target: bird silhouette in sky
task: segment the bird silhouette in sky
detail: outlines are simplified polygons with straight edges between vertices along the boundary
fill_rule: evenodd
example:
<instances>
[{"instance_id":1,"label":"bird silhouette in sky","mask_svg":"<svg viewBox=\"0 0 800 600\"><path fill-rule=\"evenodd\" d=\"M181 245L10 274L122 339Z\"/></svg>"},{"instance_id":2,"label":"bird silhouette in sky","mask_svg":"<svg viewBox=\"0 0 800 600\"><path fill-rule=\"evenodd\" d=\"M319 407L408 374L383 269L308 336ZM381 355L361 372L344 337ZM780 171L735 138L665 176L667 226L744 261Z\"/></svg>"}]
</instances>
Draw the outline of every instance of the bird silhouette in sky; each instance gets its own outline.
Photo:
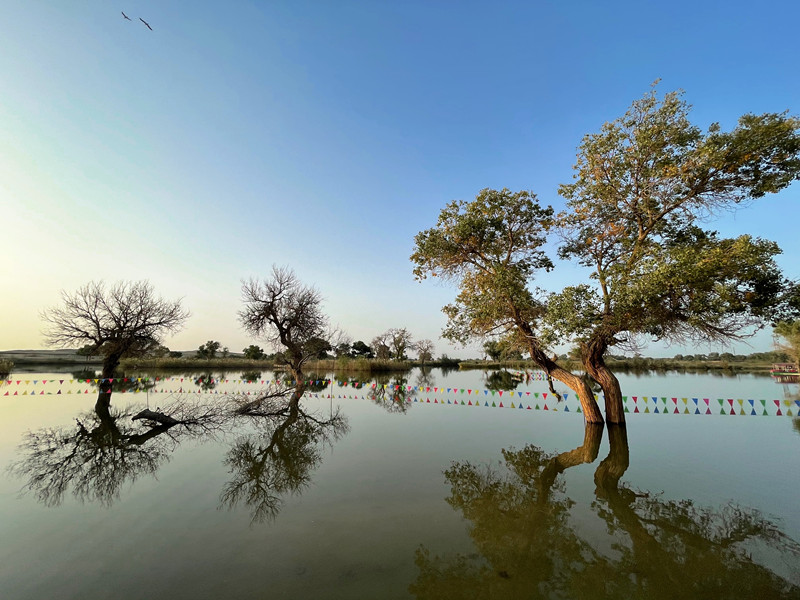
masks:
<instances>
[{"instance_id":1,"label":"bird silhouette in sky","mask_svg":"<svg viewBox=\"0 0 800 600\"><path fill-rule=\"evenodd\" d=\"M152 32L152 27L145 21L140 17L139 16L139 20L147 26L147 28L151 30Z\"/></svg>"},{"instance_id":2,"label":"bird silhouette in sky","mask_svg":"<svg viewBox=\"0 0 800 600\"><path fill-rule=\"evenodd\" d=\"M123 17L127 20L131 21L131 20L122 10L121 12Z\"/></svg>"}]
</instances>

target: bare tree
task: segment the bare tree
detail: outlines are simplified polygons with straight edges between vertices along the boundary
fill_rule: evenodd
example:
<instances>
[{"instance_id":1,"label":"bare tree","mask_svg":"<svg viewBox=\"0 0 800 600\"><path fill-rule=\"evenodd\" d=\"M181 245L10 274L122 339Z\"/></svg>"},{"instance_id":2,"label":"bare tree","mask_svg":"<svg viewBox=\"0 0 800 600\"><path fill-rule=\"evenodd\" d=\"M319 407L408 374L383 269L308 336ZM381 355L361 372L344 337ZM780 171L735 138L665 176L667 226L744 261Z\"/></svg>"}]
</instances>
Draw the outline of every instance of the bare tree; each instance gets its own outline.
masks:
<instances>
[{"instance_id":1,"label":"bare tree","mask_svg":"<svg viewBox=\"0 0 800 600\"><path fill-rule=\"evenodd\" d=\"M321 310L322 297L318 290L301 282L292 269L273 265L271 275L263 280L251 279L242 283L242 296L244 307L239 313L240 322L247 332L263 340L275 349L282 347L286 349L284 356L287 367L297 380L302 380L302 365L319 354L321 344L329 344L331 333L328 320Z\"/></svg>"},{"instance_id":2,"label":"bare tree","mask_svg":"<svg viewBox=\"0 0 800 600\"><path fill-rule=\"evenodd\" d=\"M387 331L390 342L392 353L392 357L397 360L403 360L407 358L405 353L412 343L412 337L409 331L405 328L392 328Z\"/></svg>"},{"instance_id":3,"label":"bare tree","mask_svg":"<svg viewBox=\"0 0 800 600\"><path fill-rule=\"evenodd\" d=\"M418 359L423 365L427 362L429 362L433 359L434 345L430 339L422 339L415 343L414 347L418 354Z\"/></svg>"},{"instance_id":4,"label":"bare tree","mask_svg":"<svg viewBox=\"0 0 800 600\"><path fill-rule=\"evenodd\" d=\"M181 300L169 301L156 296L152 286L148 281L128 282L117 282L107 289L103 281L89 283L72 293L62 291L63 306L50 308L42 312L42 318L50 325L45 331L46 341L52 345L66 347L88 342L94 346L96 353L103 356L103 378L111 377L122 358L141 355L161 345L162 336L166 333L174 333L180 330L190 314L181 304Z\"/></svg>"},{"instance_id":5,"label":"bare tree","mask_svg":"<svg viewBox=\"0 0 800 600\"><path fill-rule=\"evenodd\" d=\"M390 339L387 331L374 337L371 342L371 346L374 352L376 358L385 360L391 358L391 348L389 344Z\"/></svg>"}]
</instances>

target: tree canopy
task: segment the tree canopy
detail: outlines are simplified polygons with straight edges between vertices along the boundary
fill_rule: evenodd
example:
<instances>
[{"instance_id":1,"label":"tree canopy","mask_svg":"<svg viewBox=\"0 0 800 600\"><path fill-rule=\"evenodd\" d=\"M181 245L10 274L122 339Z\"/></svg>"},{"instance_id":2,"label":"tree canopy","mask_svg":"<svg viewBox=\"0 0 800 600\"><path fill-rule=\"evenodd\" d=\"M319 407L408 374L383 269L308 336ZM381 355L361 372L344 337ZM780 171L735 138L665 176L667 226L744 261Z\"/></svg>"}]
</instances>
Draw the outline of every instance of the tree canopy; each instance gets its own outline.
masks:
<instances>
[{"instance_id":1,"label":"tree canopy","mask_svg":"<svg viewBox=\"0 0 800 600\"><path fill-rule=\"evenodd\" d=\"M262 280L251 279L242 283L242 298L244 306L239 313L240 322L247 332L264 340L274 348L285 348L284 358L288 367L297 380L301 379L303 363L331 348L328 320L321 307L322 296L314 287L303 284L290 268L273 266L270 276Z\"/></svg>"},{"instance_id":2,"label":"tree canopy","mask_svg":"<svg viewBox=\"0 0 800 600\"><path fill-rule=\"evenodd\" d=\"M602 361L608 347L635 341L639 334L672 341L706 341L731 339L774 317L787 284L773 259L781 251L774 243L745 235L734 239L720 239L715 232L703 230L699 225L720 210L726 210L785 188L800 175L800 120L781 112L742 116L734 129L724 133L716 122L704 132L689 121L689 108L679 92L669 92L659 99L655 89L633 103L624 116L603 125L599 133L586 135L579 147L573 183L560 186L560 192L567 200L567 210L557 216L564 242L558 254L592 269L592 283L569 287L549 299L549 320L559 331L581 341L585 369L603 386L608 420L624 419L618 382Z\"/></svg>"},{"instance_id":3,"label":"tree canopy","mask_svg":"<svg viewBox=\"0 0 800 600\"><path fill-rule=\"evenodd\" d=\"M189 312L183 308L181 300L168 301L156 296L152 285L148 281L128 282L117 282L109 287L102 281L89 283L74 292L62 291L62 306L53 307L44 311L42 317L48 324L45 334L46 340L52 345L66 347L81 343L94 345L96 353L104 356L103 377L110 377L122 358L140 356L160 346L163 334L179 332L189 316Z\"/></svg>"},{"instance_id":4,"label":"tree canopy","mask_svg":"<svg viewBox=\"0 0 800 600\"><path fill-rule=\"evenodd\" d=\"M415 265L414 274L418 281L430 276L452 281L460 288L455 302L442 308L449 320L442 335L446 338L463 343L471 339L504 334L515 338L530 354L532 359L548 373L574 390L580 399L585 417L591 422L602 422L592 391L583 380L557 365L548 355L545 342L538 331L546 306L528 287L537 271L552 269L553 263L542 248L546 241L546 234L553 225L553 211L551 207L542 207L534 194L528 191L512 192L508 189L498 190L483 189L472 202L451 201L440 213L436 227L418 233L415 238L415 250L410 259Z\"/></svg>"}]
</instances>

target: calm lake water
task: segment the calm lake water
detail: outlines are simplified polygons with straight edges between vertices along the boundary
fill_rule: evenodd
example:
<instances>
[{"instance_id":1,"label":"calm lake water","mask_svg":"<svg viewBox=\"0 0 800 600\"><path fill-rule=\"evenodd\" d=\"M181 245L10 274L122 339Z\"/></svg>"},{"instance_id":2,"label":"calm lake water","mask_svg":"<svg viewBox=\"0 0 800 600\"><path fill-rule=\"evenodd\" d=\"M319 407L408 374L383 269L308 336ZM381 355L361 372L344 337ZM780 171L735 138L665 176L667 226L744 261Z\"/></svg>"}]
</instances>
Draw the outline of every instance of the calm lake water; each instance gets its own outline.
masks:
<instances>
[{"instance_id":1,"label":"calm lake water","mask_svg":"<svg viewBox=\"0 0 800 600\"><path fill-rule=\"evenodd\" d=\"M627 428L586 428L571 393L560 402L535 375L528 381L503 373L414 371L404 376L328 385L318 374L294 408L277 400L262 408L262 416L230 416L231 401L250 402L276 378L273 372L172 375L139 374L130 381L114 381L110 414L95 411L98 385L88 374L14 373L0 387L0 595L3 599L82 598L800 598L800 509L798 385L780 385L765 377L696 375L620 376L629 411ZM146 407L196 421L190 425L150 424L130 418Z\"/></svg>"}]
</instances>

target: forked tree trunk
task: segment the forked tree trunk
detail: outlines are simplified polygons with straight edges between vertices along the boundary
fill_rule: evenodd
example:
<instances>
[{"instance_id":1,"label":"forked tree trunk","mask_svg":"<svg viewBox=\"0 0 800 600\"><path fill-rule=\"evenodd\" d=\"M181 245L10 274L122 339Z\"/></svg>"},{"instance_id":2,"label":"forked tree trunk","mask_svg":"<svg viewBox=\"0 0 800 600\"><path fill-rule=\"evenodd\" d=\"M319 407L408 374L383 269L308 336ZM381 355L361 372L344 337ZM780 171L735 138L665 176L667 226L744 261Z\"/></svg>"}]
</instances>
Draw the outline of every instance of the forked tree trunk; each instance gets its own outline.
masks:
<instances>
[{"instance_id":1,"label":"forked tree trunk","mask_svg":"<svg viewBox=\"0 0 800 600\"><path fill-rule=\"evenodd\" d=\"M629 466L629 450L626 426L622 425L607 424L609 439L609 454L598 466L594 475L594 479L596 486L595 494L599 497L606 497L610 494L618 493L619 481Z\"/></svg>"},{"instance_id":2,"label":"forked tree trunk","mask_svg":"<svg viewBox=\"0 0 800 600\"><path fill-rule=\"evenodd\" d=\"M540 494L543 498L548 494L557 476L569 468L577 465L594 462L598 455L604 428L603 424L591 423L586 422L584 440L582 445L570 451L564 452L552 458L543 470L539 479Z\"/></svg>"},{"instance_id":3,"label":"forked tree trunk","mask_svg":"<svg viewBox=\"0 0 800 600\"><path fill-rule=\"evenodd\" d=\"M594 339L582 346L582 359L584 367L590 376L600 385L604 395L605 403L606 419L609 424L625 424L625 419L620 384L613 372L609 370L604 361L604 354L608 347L607 343L601 339Z\"/></svg>"},{"instance_id":4,"label":"forked tree trunk","mask_svg":"<svg viewBox=\"0 0 800 600\"><path fill-rule=\"evenodd\" d=\"M561 367L547 356L529 336L529 351L534 362L544 369L548 375L564 384L574 391L580 401L585 420L589 423L598 423L602 424L604 420L591 388L585 380Z\"/></svg>"}]
</instances>

